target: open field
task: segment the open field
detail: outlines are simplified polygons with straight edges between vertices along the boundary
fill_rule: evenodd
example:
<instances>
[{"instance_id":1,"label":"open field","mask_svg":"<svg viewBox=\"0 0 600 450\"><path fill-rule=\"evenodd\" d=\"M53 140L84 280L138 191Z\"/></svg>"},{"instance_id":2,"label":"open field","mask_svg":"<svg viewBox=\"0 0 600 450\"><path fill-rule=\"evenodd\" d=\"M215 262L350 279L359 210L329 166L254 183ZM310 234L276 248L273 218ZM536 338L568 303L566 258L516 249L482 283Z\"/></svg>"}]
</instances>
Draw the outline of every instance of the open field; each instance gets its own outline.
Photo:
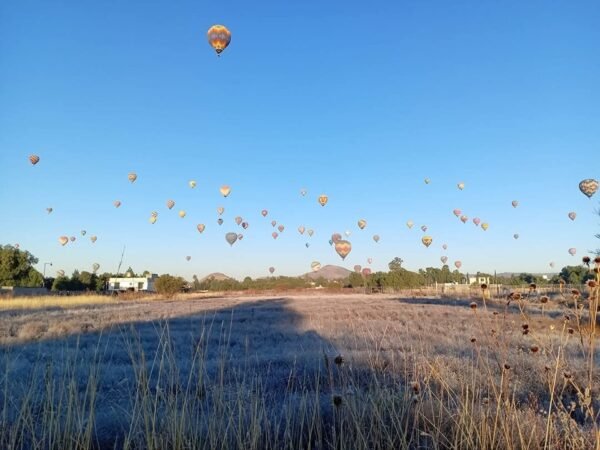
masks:
<instances>
[{"instance_id":1,"label":"open field","mask_svg":"<svg viewBox=\"0 0 600 450\"><path fill-rule=\"evenodd\" d=\"M321 295L186 297L174 300L125 302L107 298L61 304L40 304L33 308L4 306L0 313L0 402L0 448L319 448L572 448L591 449L599 446L600 374L597 339L590 338L586 312L568 308L569 298L541 305L538 300L524 302L478 301L474 310L465 299L407 298L391 295Z\"/></svg>"}]
</instances>

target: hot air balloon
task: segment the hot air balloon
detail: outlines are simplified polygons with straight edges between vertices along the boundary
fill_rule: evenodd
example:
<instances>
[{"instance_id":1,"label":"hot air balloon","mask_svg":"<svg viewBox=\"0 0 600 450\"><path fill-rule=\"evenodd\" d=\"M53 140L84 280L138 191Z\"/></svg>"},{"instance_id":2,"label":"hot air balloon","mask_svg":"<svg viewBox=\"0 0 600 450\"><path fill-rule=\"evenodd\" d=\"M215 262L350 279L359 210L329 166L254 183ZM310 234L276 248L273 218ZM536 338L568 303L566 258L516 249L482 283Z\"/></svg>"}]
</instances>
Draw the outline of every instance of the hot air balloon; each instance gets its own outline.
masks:
<instances>
[{"instance_id":1,"label":"hot air balloon","mask_svg":"<svg viewBox=\"0 0 600 450\"><path fill-rule=\"evenodd\" d=\"M236 216L234 220L235 222L238 226L242 223L243 219L241 216Z\"/></svg>"},{"instance_id":2,"label":"hot air balloon","mask_svg":"<svg viewBox=\"0 0 600 450\"><path fill-rule=\"evenodd\" d=\"M208 42L220 57L221 52L228 46L231 40L231 33L225 26L221 25L214 25L209 28L207 34Z\"/></svg>"},{"instance_id":3,"label":"hot air balloon","mask_svg":"<svg viewBox=\"0 0 600 450\"><path fill-rule=\"evenodd\" d=\"M341 234L337 233L333 233L331 237L331 240L335 243L342 239L342 238Z\"/></svg>"},{"instance_id":4,"label":"hot air balloon","mask_svg":"<svg viewBox=\"0 0 600 450\"><path fill-rule=\"evenodd\" d=\"M238 236L236 233L230 232L225 235L225 237L226 241L231 245L229 246L233 246L233 244L237 241L238 237Z\"/></svg>"},{"instance_id":5,"label":"hot air balloon","mask_svg":"<svg viewBox=\"0 0 600 450\"><path fill-rule=\"evenodd\" d=\"M53 208L49 207L47 208L46 209L47 213L49 214L53 212Z\"/></svg>"},{"instance_id":6,"label":"hot air balloon","mask_svg":"<svg viewBox=\"0 0 600 450\"><path fill-rule=\"evenodd\" d=\"M117 200L118 201L114 201L113 204L116 208L119 208L121 206L121 202Z\"/></svg>"},{"instance_id":7,"label":"hot air balloon","mask_svg":"<svg viewBox=\"0 0 600 450\"><path fill-rule=\"evenodd\" d=\"M358 227L362 230L366 227L367 223L366 220L362 219L361 218L358 222Z\"/></svg>"},{"instance_id":8,"label":"hot air balloon","mask_svg":"<svg viewBox=\"0 0 600 450\"><path fill-rule=\"evenodd\" d=\"M374 234L373 239L377 244L379 242L380 238L380 236L379 235L375 235Z\"/></svg>"},{"instance_id":9,"label":"hot air balloon","mask_svg":"<svg viewBox=\"0 0 600 450\"><path fill-rule=\"evenodd\" d=\"M74 236L72 236L69 238L71 242L75 242L76 241L76 237Z\"/></svg>"},{"instance_id":10,"label":"hot air balloon","mask_svg":"<svg viewBox=\"0 0 600 450\"><path fill-rule=\"evenodd\" d=\"M303 197L306 196L307 192L307 190L306 189L302 189L301 188L300 193Z\"/></svg>"},{"instance_id":11,"label":"hot air balloon","mask_svg":"<svg viewBox=\"0 0 600 450\"><path fill-rule=\"evenodd\" d=\"M549 265L551 268L554 268L555 264L554 262L550 262Z\"/></svg>"},{"instance_id":12,"label":"hot air balloon","mask_svg":"<svg viewBox=\"0 0 600 450\"><path fill-rule=\"evenodd\" d=\"M273 267L269 267L269 269L268 269L271 275L272 274L275 272L275 268Z\"/></svg>"},{"instance_id":13,"label":"hot air balloon","mask_svg":"<svg viewBox=\"0 0 600 450\"><path fill-rule=\"evenodd\" d=\"M454 209L453 212L456 217L459 217L462 213L463 212L459 209Z\"/></svg>"},{"instance_id":14,"label":"hot air balloon","mask_svg":"<svg viewBox=\"0 0 600 450\"><path fill-rule=\"evenodd\" d=\"M313 236L314 232L314 230L310 229L308 229L307 232L308 236L311 237Z\"/></svg>"},{"instance_id":15,"label":"hot air balloon","mask_svg":"<svg viewBox=\"0 0 600 450\"><path fill-rule=\"evenodd\" d=\"M349 237L351 235L351 231L347 230L344 232L344 233L346 237Z\"/></svg>"},{"instance_id":16,"label":"hot air balloon","mask_svg":"<svg viewBox=\"0 0 600 450\"><path fill-rule=\"evenodd\" d=\"M372 265L373 259L369 257L367 260L367 262L370 266L371 263Z\"/></svg>"},{"instance_id":17,"label":"hot air balloon","mask_svg":"<svg viewBox=\"0 0 600 450\"><path fill-rule=\"evenodd\" d=\"M443 249L446 250L447 250L448 247L447 244L444 243L442 246Z\"/></svg>"},{"instance_id":18,"label":"hot air balloon","mask_svg":"<svg viewBox=\"0 0 600 450\"><path fill-rule=\"evenodd\" d=\"M40 160L39 156L35 155L30 155L29 158L29 160L32 165L36 165L39 161Z\"/></svg>"},{"instance_id":19,"label":"hot air balloon","mask_svg":"<svg viewBox=\"0 0 600 450\"><path fill-rule=\"evenodd\" d=\"M473 222L476 226L480 226L479 225L481 221L481 219L477 217L476 216L473 220Z\"/></svg>"},{"instance_id":20,"label":"hot air balloon","mask_svg":"<svg viewBox=\"0 0 600 450\"><path fill-rule=\"evenodd\" d=\"M462 265L462 262L460 261L455 261L455 263L454 264L457 269L460 269Z\"/></svg>"},{"instance_id":21,"label":"hot air balloon","mask_svg":"<svg viewBox=\"0 0 600 450\"><path fill-rule=\"evenodd\" d=\"M220 188L220 192L224 197L228 197L231 191L231 189L228 185L224 185Z\"/></svg>"},{"instance_id":22,"label":"hot air balloon","mask_svg":"<svg viewBox=\"0 0 600 450\"><path fill-rule=\"evenodd\" d=\"M303 235L305 231L305 227L303 226L299 226L298 228L298 232L302 235Z\"/></svg>"},{"instance_id":23,"label":"hot air balloon","mask_svg":"<svg viewBox=\"0 0 600 450\"><path fill-rule=\"evenodd\" d=\"M345 240L338 240L335 244L335 249L339 256L344 260L352 250L352 246L350 242Z\"/></svg>"},{"instance_id":24,"label":"hot air balloon","mask_svg":"<svg viewBox=\"0 0 600 450\"><path fill-rule=\"evenodd\" d=\"M513 200L511 203L514 209L515 208L518 206L519 202L517 200Z\"/></svg>"},{"instance_id":25,"label":"hot air balloon","mask_svg":"<svg viewBox=\"0 0 600 450\"><path fill-rule=\"evenodd\" d=\"M321 266L320 262L316 261L313 261L311 264L311 268L313 271L314 272L318 271L321 267Z\"/></svg>"},{"instance_id":26,"label":"hot air balloon","mask_svg":"<svg viewBox=\"0 0 600 450\"><path fill-rule=\"evenodd\" d=\"M186 211L184 210L180 210L178 214L180 218L184 218L186 215Z\"/></svg>"},{"instance_id":27,"label":"hot air balloon","mask_svg":"<svg viewBox=\"0 0 600 450\"><path fill-rule=\"evenodd\" d=\"M205 225L203 224L198 224L197 226L197 230L201 233L203 233L205 229Z\"/></svg>"},{"instance_id":28,"label":"hot air balloon","mask_svg":"<svg viewBox=\"0 0 600 450\"><path fill-rule=\"evenodd\" d=\"M334 243L332 239L331 238L328 242L330 246L334 244L332 243Z\"/></svg>"},{"instance_id":29,"label":"hot air balloon","mask_svg":"<svg viewBox=\"0 0 600 450\"><path fill-rule=\"evenodd\" d=\"M362 269L363 268L359 265L355 265L354 267L354 271L357 273L360 273Z\"/></svg>"},{"instance_id":30,"label":"hot air balloon","mask_svg":"<svg viewBox=\"0 0 600 450\"><path fill-rule=\"evenodd\" d=\"M442 256L440 259L443 264L446 264L448 260L448 257L446 256Z\"/></svg>"},{"instance_id":31,"label":"hot air balloon","mask_svg":"<svg viewBox=\"0 0 600 450\"><path fill-rule=\"evenodd\" d=\"M243 229L247 229L249 225L248 222L242 222L242 224L241 225Z\"/></svg>"},{"instance_id":32,"label":"hot air balloon","mask_svg":"<svg viewBox=\"0 0 600 450\"><path fill-rule=\"evenodd\" d=\"M86 230L81 230L81 232L80 232L82 236L85 236L86 234Z\"/></svg>"},{"instance_id":33,"label":"hot air balloon","mask_svg":"<svg viewBox=\"0 0 600 450\"><path fill-rule=\"evenodd\" d=\"M272 235L273 239L277 239L279 235L277 232L273 232Z\"/></svg>"},{"instance_id":34,"label":"hot air balloon","mask_svg":"<svg viewBox=\"0 0 600 450\"><path fill-rule=\"evenodd\" d=\"M422 243L427 247L429 247L431 245L432 241L433 240L431 236L423 236L422 239Z\"/></svg>"},{"instance_id":35,"label":"hot air balloon","mask_svg":"<svg viewBox=\"0 0 600 450\"><path fill-rule=\"evenodd\" d=\"M421 230L424 232L426 232L428 228L426 225L422 225L424 226L421 226Z\"/></svg>"},{"instance_id":36,"label":"hot air balloon","mask_svg":"<svg viewBox=\"0 0 600 450\"><path fill-rule=\"evenodd\" d=\"M278 228L279 232L283 232L285 227L283 225L279 225Z\"/></svg>"},{"instance_id":37,"label":"hot air balloon","mask_svg":"<svg viewBox=\"0 0 600 450\"><path fill-rule=\"evenodd\" d=\"M195 188L197 184L195 180L190 180L188 184L189 184L189 187L193 189Z\"/></svg>"},{"instance_id":38,"label":"hot air balloon","mask_svg":"<svg viewBox=\"0 0 600 450\"><path fill-rule=\"evenodd\" d=\"M308 248L310 247L310 243L306 242L308 243L305 243L305 247Z\"/></svg>"},{"instance_id":39,"label":"hot air balloon","mask_svg":"<svg viewBox=\"0 0 600 450\"><path fill-rule=\"evenodd\" d=\"M517 233L516 232L513 236L513 237L515 240L519 238L519 234Z\"/></svg>"},{"instance_id":40,"label":"hot air balloon","mask_svg":"<svg viewBox=\"0 0 600 450\"><path fill-rule=\"evenodd\" d=\"M489 224L487 223L483 223L482 222L481 227L485 232L489 227Z\"/></svg>"},{"instance_id":41,"label":"hot air balloon","mask_svg":"<svg viewBox=\"0 0 600 450\"><path fill-rule=\"evenodd\" d=\"M570 248L568 251L568 253L572 256L574 256L576 253L577 252L575 248Z\"/></svg>"},{"instance_id":42,"label":"hot air balloon","mask_svg":"<svg viewBox=\"0 0 600 450\"><path fill-rule=\"evenodd\" d=\"M466 223L468 221L468 217L464 215L463 214L460 218L460 219L462 223Z\"/></svg>"},{"instance_id":43,"label":"hot air balloon","mask_svg":"<svg viewBox=\"0 0 600 450\"><path fill-rule=\"evenodd\" d=\"M137 176L134 172L128 174L128 180L132 183L136 181L137 177Z\"/></svg>"},{"instance_id":44,"label":"hot air balloon","mask_svg":"<svg viewBox=\"0 0 600 450\"><path fill-rule=\"evenodd\" d=\"M576 213L574 212L570 212L569 211L568 216L573 222L576 218Z\"/></svg>"},{"instance_id":45,"label":"hot air balloon","mask_svg":"<svg viewBox=\"0 0 600 450\"><path fill-rule=\"evenodd\" d=\"M59 242L62 246L66 245L69 241L69 238L66 236L60 236L58 240L59 240Z\"/></svg>"},{"instance_id":46,"label":"hot air balloon","mask_svg":"<svg viewBox=\"0 0 600 450\"><path fill-rule=\"evenodd\" d=\"M237 236L238 240L242 240L244 236L242 235L244 234L239 233Z\"/></svg>"},{"instance_id":47,"label":"hot air balloon","mask_svg":"<svg viewBox=\"0 0 600 450\"><path fill-rule=\"evenodd\" d=\"M579 184L579 188L581 192L589 198L590 198L595 194L598 189L598 181L594 179L583 179Z\"/></svg>"},{"instance_id":48,"label":"hot air balloon","mask_svg":"<svg viewBox=\"0 0 600 450\"><path fill-rule=\"evenodd\" d=\"M273 227L275 227L277 223L274 219L273 221L271 221L272 228Z\"/></svg>"},{"instance_id":49,"label":"hot air balloon","mask_svg":"<svg viewBox=\"0 0 600 450\"><path fill-rule=\"evenodd\" d=\"M268 211L264 209L261 212L262 216L265 217L268 215Z\"/></svg>"},{"instance_id":50,"label":"hot air balloon","mask_svg":"<svg viewBox=\"0 0 600 450\"><path fill-rule=\"evenodd\" d=\"M220 217L217 221L218 225L222 225L223 223L223 219L221 218Z\"/></svg>"},{"instance_id":51,"label":"hot air balloon","mask_svg":"<svg viewBox=\"0 0 600 450\"><path fill-rule=\"evenodd\" d=\"M175 201L170 199L166 203L166 207L167 205L168 209L172 209L174 207L175 203Z\"/></svg>"},{"instance_id":52,"label":"hot air balloon","mask_svg":"<svg viewBox=\"0 0 600 450\"><path fill-rule=\"evenodd\" d=\"M189 261L191 260L191 256L186 256L186 260Z\"/></svg>"},{"instance_id":53,"label":"hot air balloon","mask_svg":"<svg viewBox=\"0 0 600 450\"><path fill-rule=\"evenodd\" d=\"M321 206L325 206L327 204L328 200L328 196L326 195L321 195L318 197L318 201Z\"/></svg>"},{"instance_id":54,"label":"hot air balloon","mask_svg":"<svg viewBox=\"0 0 600 450\"><path fill-rule=\"evenodd\" d=\"M90 239L92 243L95 243L97 239L97 236L91 236Z\"/></svg>"},{"instance_id":55,"label":"hot air balloon","mask_svg":"<svg viewBox=\"0 0 600 450\"><path fill-rule=\"evenodd\" d=\"M156 223L157 219L157 217L153 216L152 215L149 219L149 222L152 224Z\"/></svg>"},{"instance_id":56,"label":"hot air balloon","mask_svg":"<svg viewBox=\"0 0 600 450\"><path fill-rule=\"evenodd\" d=\"M96 273L100 267L101 266L97 263L94 263L92 267L93 268L93 272Z\"/></svg>"},{"instance_id":57,"label":"hot air balloon","mask_svg":"<svg viewBox=\"0 0 600 450\"><path fill-rule=\"evenodd\" d=\"M410 229L414 226L414 222L412 220L408 220L406 224L409 229Z\"/></svg>"},{"instance_id":58,"label":"hot air balloon","mask_svg":"<svg viewBox=\"0 0 600 450\"><path fill-rule=\"evenodd\" d=\"M372 272L370 268L363 268L362 271L362 275L366 277L368 277Z\"/></svg>"},{"instance_id":59,"label":"hot air balloon","mask_svg":"<svg viewBox=\"0 0 600 450\"><path fill-rule=\"evenodd\" d=\"M462 191L464 189L465 185L465 183L463 182L461 182L457 184L458 189Z\"/></svg>"},{"instance_id":60,"label":"hot air balloon","mask_svg":"<svg viewBox=\"0 0 600 450\"><path fill-rule=\"evenodd\" d=\"M430 184L430 180L429 178L425 178L424 180L425 184Z\"/></svg>"},{"instance_id":61,"label":"hot air balloon","mask_svg":"<svg viewBox=\"0 0 600 450\"><path fill-rule=\"evenodd\" d=\"M65 276L65 271L61 269L56 272L57 276L58 277L60 278Z\"/></svg>"}]
</instances>

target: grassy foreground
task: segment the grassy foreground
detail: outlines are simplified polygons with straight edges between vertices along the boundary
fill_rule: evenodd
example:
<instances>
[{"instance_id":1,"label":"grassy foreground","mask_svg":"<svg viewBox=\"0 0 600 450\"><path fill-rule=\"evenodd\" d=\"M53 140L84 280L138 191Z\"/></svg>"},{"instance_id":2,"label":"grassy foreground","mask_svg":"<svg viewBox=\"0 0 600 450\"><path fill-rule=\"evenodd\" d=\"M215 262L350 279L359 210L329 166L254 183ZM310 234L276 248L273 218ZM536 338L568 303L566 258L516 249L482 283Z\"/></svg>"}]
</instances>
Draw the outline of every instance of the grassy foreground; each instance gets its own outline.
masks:
<instances>
[{"instance_id":1,"label":"grassy foreground","mask_svg":"<svg viewBox=\"0 0 600 450\"><path fill-rule=\"evenodd\" d=\"M600 449L600 378L598 374L598 340L592 336L585 298L565 298L583 308L561 306L553 299L544 303L538 298L491 302L438 299L404 299L391 296L348 296L205 299L128 305L97 305L87 310L45 312L46 327L76 320L88 320L93 328L5 342L0 361L0 448L104 448L151 449L228 448L247 449L284 448L347 449L446 448L474 449L523 448ZM22 328L42 319L38 312L11 310L0 315L0 327L8 321Z\"/></svg>"}]
</instances>

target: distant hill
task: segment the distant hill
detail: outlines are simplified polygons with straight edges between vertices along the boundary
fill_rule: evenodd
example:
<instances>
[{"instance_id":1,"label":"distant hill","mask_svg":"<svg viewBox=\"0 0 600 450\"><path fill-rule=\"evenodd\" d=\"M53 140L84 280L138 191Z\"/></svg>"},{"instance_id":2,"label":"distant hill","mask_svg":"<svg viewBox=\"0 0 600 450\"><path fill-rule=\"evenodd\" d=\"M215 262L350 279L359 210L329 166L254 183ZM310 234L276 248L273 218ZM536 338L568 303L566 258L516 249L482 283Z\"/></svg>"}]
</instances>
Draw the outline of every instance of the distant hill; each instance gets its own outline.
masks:
<instances>
[{"instance_id":1,"label":"distant hill","mask_svg":"<svg viewBox=\"0 0 600 450\"><path fill-rule=\"evenodd\" d=\"M327 280L335 280L347 278L352 272L345 268L339 266L331 265L325 265L315 272L308 272L302 276L310 279L315 280L322 277Z\"/></svg>"},{"instance_id":2,"label":"distant hill","mask_svg":"<svg viewBox=\"0 0 600 450\"><path fill-rule=\"evenodd\" d=\"M206 281L210 279L213 279L218 281L222 281L232 279L232 278L222 273L216 272L208 275L200 280L201 282Z\"/></svg>"}]
</instances>

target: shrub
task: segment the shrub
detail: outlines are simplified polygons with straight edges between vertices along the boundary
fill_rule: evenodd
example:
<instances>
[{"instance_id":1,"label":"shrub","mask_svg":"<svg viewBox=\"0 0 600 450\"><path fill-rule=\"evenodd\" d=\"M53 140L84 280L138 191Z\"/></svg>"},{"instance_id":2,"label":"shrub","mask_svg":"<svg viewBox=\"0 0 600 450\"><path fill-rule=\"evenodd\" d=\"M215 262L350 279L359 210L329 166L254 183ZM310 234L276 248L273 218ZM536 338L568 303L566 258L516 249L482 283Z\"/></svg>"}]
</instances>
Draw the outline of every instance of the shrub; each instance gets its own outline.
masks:
<instances>
[{"instance_id":1,"label":"shrub","mask_svg":"<svg viewBox=\"0 0 600 450\"><path fill-rule=\"evenodd\" d=\"M180 277L176 277L166 274L168 275L162 275L156 280L155 284L155 288L158 293L168 298L171 298L178 293L181 292L186 282Z\"/></svg>"}]
</instances>

